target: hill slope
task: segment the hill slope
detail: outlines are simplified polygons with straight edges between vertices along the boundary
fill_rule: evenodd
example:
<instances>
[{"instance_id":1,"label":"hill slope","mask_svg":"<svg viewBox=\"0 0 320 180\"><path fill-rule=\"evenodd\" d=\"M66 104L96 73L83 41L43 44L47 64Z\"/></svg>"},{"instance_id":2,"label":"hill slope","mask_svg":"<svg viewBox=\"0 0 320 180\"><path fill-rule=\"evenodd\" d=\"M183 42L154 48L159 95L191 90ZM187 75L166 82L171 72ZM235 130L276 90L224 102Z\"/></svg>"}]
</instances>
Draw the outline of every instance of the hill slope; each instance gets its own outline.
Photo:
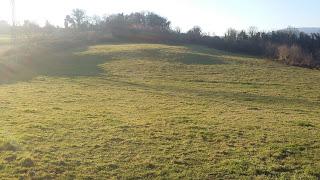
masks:
<instances>
[{"instance_id":1,"label":"hill slope","mask_svg":"<svg viewBox=\"0 0 320 180\"><path fill-rule=\"evenodd\" d=\"M316 27L301 27L303 28L298 28L299 31L304 32L308 34L315 33L319 33L320 32L320 28Z\"/></svg>"},{"instance_id":2,"label":"hill slope","mask_svg":"<svg viewBox=\"0 0 320 180\"><path fill-rule=\"evenodd\" d=\"M272 178L284 177L319 178L320 174L320 94L320 72L296 67L290 67L266 60L248 57L192 46L172 46L153 44L124 44L122 45L99 45L52 55L48 54L13 63L3 60L1 64L0 107L0 171L0 177L75 178L153 178L157 177L170 178L229 178L249 177Z\"/></svg>"}]
</instances>

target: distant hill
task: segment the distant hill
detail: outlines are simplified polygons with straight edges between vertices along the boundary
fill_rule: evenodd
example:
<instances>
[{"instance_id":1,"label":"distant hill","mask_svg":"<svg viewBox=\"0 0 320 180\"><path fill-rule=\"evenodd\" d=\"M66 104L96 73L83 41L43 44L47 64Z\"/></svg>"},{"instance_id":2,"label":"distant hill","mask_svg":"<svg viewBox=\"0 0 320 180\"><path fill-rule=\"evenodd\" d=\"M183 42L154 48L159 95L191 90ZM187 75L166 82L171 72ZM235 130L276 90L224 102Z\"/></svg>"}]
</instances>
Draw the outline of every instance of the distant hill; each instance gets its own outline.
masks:
<instances>
[{"instance_id":1,"label":"distant hill","mask_svg":"<svg viewBox=\"0 0 320 180\"><path fill-rule=\"evenodd\" d=\"M315 33L320 33L320 27L304 27L300 28L297 28L299 31L304 32L308 34Z\"/></svg>"}]
</instances>

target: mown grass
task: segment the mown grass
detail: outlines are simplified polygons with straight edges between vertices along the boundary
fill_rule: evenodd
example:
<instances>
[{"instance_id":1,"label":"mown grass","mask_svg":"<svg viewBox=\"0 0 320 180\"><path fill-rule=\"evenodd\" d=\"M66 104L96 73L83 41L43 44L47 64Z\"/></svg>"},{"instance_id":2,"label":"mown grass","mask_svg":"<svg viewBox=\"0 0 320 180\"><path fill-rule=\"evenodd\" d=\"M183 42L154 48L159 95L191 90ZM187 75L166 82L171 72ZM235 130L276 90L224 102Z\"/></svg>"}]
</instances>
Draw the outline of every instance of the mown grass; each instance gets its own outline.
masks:
<instances>
[{"instance_id":1,"label":"mown grass","mask_svg":"<svg viewBox=\"0 0 320 180\"><path fill-rule=\"evenodd\" d=\"M36 178L51 179L55 178L100 179L117 178L140 179L160 178L169 179L182 178L189 179L224 179L255 178L267 179L282 178L295 178L316 179L320 178L320 94L320 71L287 66L263 59L242 56L195 46L173 46L154 44L123 44L121 45L101 45L61 52L39 54L13 63L7 60L1 61L0 110L0 176L4 178Z\"/></svg>"}]
</instances>

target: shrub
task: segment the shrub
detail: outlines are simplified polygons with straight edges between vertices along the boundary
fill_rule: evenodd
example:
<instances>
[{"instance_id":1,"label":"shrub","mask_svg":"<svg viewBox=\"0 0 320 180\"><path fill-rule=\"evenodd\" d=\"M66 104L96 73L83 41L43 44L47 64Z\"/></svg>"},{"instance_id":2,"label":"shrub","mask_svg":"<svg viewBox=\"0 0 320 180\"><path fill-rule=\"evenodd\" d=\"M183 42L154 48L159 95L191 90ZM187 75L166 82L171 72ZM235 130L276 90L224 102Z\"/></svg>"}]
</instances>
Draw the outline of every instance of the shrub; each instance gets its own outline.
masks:
<instances>
[{"instance_id":1,"label":"shrub","mask_svg":"<svg viewBox=\"0 0 320 180\"><path fill-rule=\"evenodd\" d=\"M300 46L294 45L290 47L286 45L283 45L278 47L278 58L279 60L284 62L289 65L300 66L308 67L312 67L314 63L313 62L314 60L311 54L304 52Z\"/></svg>"},{"instance_id":2,"label":"shrub","mask_svg":"<svg viewBox=\"0 0 320 180\"><path fill-rule=\"evenodd\" d=\"M289 47L286 45L281 45L283 46L279 46L277 49L277 58L281 61L287 62L289 58Z\"/></svg>"}]
</instances>

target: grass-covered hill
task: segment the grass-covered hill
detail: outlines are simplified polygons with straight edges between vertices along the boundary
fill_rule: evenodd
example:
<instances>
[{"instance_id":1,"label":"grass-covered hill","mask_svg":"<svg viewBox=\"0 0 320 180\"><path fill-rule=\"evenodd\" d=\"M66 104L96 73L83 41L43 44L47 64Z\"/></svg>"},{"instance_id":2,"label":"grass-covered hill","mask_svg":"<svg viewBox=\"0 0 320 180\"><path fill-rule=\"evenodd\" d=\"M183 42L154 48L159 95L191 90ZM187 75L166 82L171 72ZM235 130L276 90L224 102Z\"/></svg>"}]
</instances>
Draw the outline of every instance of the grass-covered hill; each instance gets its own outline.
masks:
<instances>
[{"instance_id":1,"label":"grass-covered hill","mask_svg":"<svg viewBox=\"0 0 320 180\"><path fill-rule=\"evenodd\" d=\"M0 178L36 178L49 179L53 178L102 179L116 178L141 179L159 178L170 179L176 178L211 179L233 179L253 177L266 178L298 178L315 179L320 178L320 71L287 66L267 60L222 52L197 46L172 46L156 44L119 44L117 45L100 45L69 50L41 53L21 59L9 60L6 53L2 54L0 65Z\"/></svg>"}]
</instances>

